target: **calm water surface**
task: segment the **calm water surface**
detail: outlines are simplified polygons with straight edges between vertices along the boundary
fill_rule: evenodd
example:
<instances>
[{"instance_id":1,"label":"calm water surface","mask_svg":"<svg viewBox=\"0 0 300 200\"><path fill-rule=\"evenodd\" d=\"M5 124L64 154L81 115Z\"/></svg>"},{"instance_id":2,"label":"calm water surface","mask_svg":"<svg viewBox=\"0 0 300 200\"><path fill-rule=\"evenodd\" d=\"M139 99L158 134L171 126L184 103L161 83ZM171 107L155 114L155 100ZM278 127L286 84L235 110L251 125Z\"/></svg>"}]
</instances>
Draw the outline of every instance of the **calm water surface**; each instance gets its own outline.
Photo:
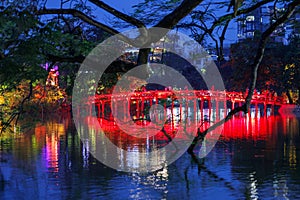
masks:
<instances>
[{"instance_id":1,"label":"calm water surface","mask_svg":"<svg viewBox=\"0 0 300 200\"><path fill-rule=\"evenodd\" d=\"M276 116L262 118L236 118L227 123L220 139L213 150L199 163L194 162L189 155L185 154L173 164L159 171L147 174L125 173L116 171L105 166L92 157L88 152L86 145L82 144L70 119L64 118L53 120L37 125L35 129L23 135L16 135L9 137L2 137L0 147L0 199L300 199L300 146L299 119Z\"/></svg>"}]
</instances>

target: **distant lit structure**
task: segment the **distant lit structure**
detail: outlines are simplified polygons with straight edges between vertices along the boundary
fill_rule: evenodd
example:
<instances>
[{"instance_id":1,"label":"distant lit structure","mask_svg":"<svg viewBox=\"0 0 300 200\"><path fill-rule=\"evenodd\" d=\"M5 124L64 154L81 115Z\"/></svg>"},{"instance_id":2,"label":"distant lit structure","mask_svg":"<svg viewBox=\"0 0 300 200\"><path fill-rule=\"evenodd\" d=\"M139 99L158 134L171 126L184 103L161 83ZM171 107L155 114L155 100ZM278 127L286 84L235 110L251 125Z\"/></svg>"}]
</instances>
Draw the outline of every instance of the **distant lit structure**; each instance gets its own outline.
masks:
<instances>
[{"instance_id":1,"label":"distant lit structure","mask_svg":"<svg viewBox=\"0 0 300 200\"><path fill-rule=\"evenodd\" d=\"M241 16L238 20L238 41L243 40L249 38L254 38L255 35L263 32L268 28L270 24L274 23L276 18L280 13L285 12L285 8L274 8L274 6L263 6L256 9L249 13L241 15ZM284 31L285 33L285 24L282 24L274 31L272 35L273 39L279 42L283 42L283 38L285 38ZM280 39L276 37L281 36L281 39Z\"/></svg>"},{"instance_id":2,"label":"distant lit structure","mask_svg":"<svg viewBox=\"0 0 300 200\"><path fill-rule=\"evenodd\" d=\"M51 69L48 75L46 83L47 86L54 86L58 87L59 86L58 83L58 77L59 75L58 70L52 69Z\"/></svg>"},{"instance_id":3,"label":"distant lit structure","mask_svg":"<svg viewBox=\"0 0 300 200\"><path fill-rule=\"evenodd\" d=\"M263 32L265 26L263 25L267 23L270 21L266 19L267 12L266 12L265 8L261 7L247 14L242 15L238 20L238 40L240 41L248 38L252 38L254 37L256 32Z\"/></svg>"},{"instance_id":4,"label":"distant lit structure","mask_svg":"<svg viewBox=\"0 0 300 200\"><path fill-rule=\"evenodd\" d=\"M254 38L255 35L264 32L268 28L270 24L274 23L277 17L282 13L286 11L285 8L277 8L273 6L264 6L256 9L250 13L241 15L238 19L237 24L237 32L238 42L250 38ZM299 14L300 9L297 9L291 17L287 22L278 26L271 36L274 42L280 42L284 44L288 44L288 38L292 35L300 35L300 12Z\"/></svg>"},{"instance_id":5,"label":"distant lit structure","mask_svg":"<svg viewBox=\"0 0 300 200\"><path fill-rule=\"evenodd\" d=\"M49 72L49 68L49 63L46 63L40 66L47 71L48 71L48 75L46 81L46 86L54 86L59 87L59 80L58 82L59 73L58 66L56 65L52 68L51 68Z\"/></svg>"}]
</instances>

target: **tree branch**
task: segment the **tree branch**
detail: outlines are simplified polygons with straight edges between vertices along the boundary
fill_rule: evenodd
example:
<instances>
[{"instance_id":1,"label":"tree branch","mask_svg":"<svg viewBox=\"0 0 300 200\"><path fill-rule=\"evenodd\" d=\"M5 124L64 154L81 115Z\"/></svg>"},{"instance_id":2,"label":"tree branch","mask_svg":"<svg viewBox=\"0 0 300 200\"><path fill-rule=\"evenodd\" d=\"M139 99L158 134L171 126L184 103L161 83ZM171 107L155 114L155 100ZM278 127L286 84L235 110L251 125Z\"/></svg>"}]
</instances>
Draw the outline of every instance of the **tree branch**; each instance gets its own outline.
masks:
<instances>
[{"instance_id":1,"label":"tree branch","mask_svg":"<svg viewBox=\"0 0 300 200\"><path fill-rule=\"evenodd\" d=\"M75 9L51 9L43 8L43 9L36 11L37 16L38 15L55 14L68 14L79 18L85 22L96 27L100 28L110 34L114 35L118 34L120 35L118 35L120 39L131 44L134 42L129 38L122 34L116 30L108 26L93 19L82 12Z\"/></svg>"},{"instance_id":2,"label":"tree branch","mask_svg":"<svg viewBox=\"0 0 300 200\"><path fill-rule=\"evenodd\" d=\"M168 29L172 29L178 22L186 16L204 0L184 0L180 5L169 14L167 15L154 26L155 27L159 27Z\"/></svg>"},{"instance_id":3,"label":"tree branch","mask_svg":"<svg viewBox=\"0 0 300 200\"><path fill-rule=\"evenodd\" d=\"M260 2L259 2L252 6L248 8L238 10L236 13L236 15L233 13L227 14L223 16L222 16L216 21L215 21L210 29L213 29L220 24L228 20L230 20L236 17L237 16L244 14L246 14L255 10L263 5L267 4L268 3L274 1L272 0L264 0Z\"/></svg>"},{"instance_id":4,"label":"tree branch","mask_svg":"<svg viewBox=\"0 0 300 200\"><path fill-rule=\"evenodd\" d=\"M227 31L229 24L231 20L227 20L226 23L223 28L221 36L219 37L220 45L218 52L219 56L218 54L218 61L220 61L224 59L223 51L224 49L224 45L225 35Z\"/></svg>"},{"instance_id":5,"label":"tree branch","mask_svg":"<svg viewBox=\"0 0 300 200\"><path fill-rule=\"evenodd\" d=\"M29 101L31 97L33 92L33 88L32 81L30 81L29 89L29 93L22 101L20 105L19 111L19 115L18 113L15 123L15 125L17 125L19 118L23 111L23 108L25 101Z\"/></svg>"},{"instance_id":6,"label":"tree branch","mask_svg":"<svg viewBox=\"0 0 300 200\"><path fill-rule=\"evenodd\" d=\"M125 14L117 10L106 4L102 1L98 0L88 0L97 6L103 9L113 15L120 19L121 19L139 28L139 30L142 36L147 37L148 33L147 29L144 23L141 21L135 18Z\"/></svg>"},{"instance_id":7,"label":"tree branch","mask_svg":"<svg viewBox=\"0 0 300 200\"><path fill-rule=\"evenodd\" d=\"M246 14L252 11L253 11L261 6L266 4L270 2L272 2L272 0L265 0L260 2L259 2L252 6L248 8L242 9L237 11L236 16L234 13L230 13L222 16L217 19L219 20L215 20L211 26L210 28L204 27L201 26L194 22L190 23L186 23L178 25L177 26L177 27L182 28L193 26L198 28L204 31L200 39L201 42L203 40L206 34L207 34L212 38L213 38L212 35L215 28L219 25L225 22L225 27L227 26L226 24L228 23L237 16L244 14ZM210 14L208 15L212 16L214 19L214 16ZM197 10L196 13L197 15Z\"/></svg>"},{"instance_id":8,"label":"tree branch","mask_svg":"<svg viewBox=\"0 0 300 200\"><path fill-rule=\"evenodd\" d=\"M17 112L13 112L10 116L8 120L5 122L4 122L2 127L0 127L0 135L8 128L15 118L16 118L15 123L16 126L17 124L20 116L23 112L23 107L25 102L30 100L30 99L32 95L33 89L32 83L30 80L29 90L29 94L24 98L20 104L20 105Z\"/></svg>"},{"instance_id":9,"label":"tree branch","mask_svg":"<svg viewBox=\"0 0 300 200\"><path fill-rule=\"evenodd\" d=\"M267 40L269 37L278 26L283 23L292 15L295 10L296 7L300 5L300 1L298 0L294 0L293 2L288 5L286 13L284 14L279 18L264 32L263 33L260 40L258 49L254 62L252 66L253 69L251 82L249 88L250 88L247 96L243 105L234 109L230 112L228 114L225 118L214 124L210 127L204 131L202 132L198 128L197 136L194 138L192 143L188 149L188 153L194 155L193 151L198 142L200 141L202 142L207 134L209 132L215 129L219 126L230 120L235 114L242 111L245 113L247 113L249 109L256 84L257 76L257 72L262 60Z\"/></svg>"},{"instance_id":10,"label":"tree branch","mask_svg":"<svg viewBox=\"0 0 300 200\"><path fill-rule=\"evenodd\" d=\"M84 61L85 57L85 56L82 55L71 57L56 56L56 55L47 54L46 56L48 60L54 62L54 63L57 62L62 62L77 63L82 63Z\"/></svg>"}]
</instances>

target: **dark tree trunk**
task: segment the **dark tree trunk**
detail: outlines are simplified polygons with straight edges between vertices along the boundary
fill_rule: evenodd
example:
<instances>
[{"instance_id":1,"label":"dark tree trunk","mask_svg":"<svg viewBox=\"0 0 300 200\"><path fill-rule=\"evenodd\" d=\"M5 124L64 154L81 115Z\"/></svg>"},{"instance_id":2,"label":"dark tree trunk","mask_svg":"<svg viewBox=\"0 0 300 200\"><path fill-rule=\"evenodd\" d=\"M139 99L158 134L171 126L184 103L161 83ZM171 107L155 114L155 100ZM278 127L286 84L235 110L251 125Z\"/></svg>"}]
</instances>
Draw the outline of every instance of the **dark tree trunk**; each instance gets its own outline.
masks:
<instances>
[{"instance_id":1,"label":"dark tree trunk","mask_svg":"<svg viewBox=\"0 0 300 200\"><path fill-rule=\"evenodd\" d=\"M147 64L148 62L149 55L151 50L150 48L142 48L144 49L140 49L139 51L137 63L138 66ZM149 72L146 70L141 73L143 74L139 74L140 76L138 77L145 79L149 77Z\"/></svg>"},{"instance_id":2,"label":"dark tree trunk","mask_svg":"<svg viewBox=\"0 0 300 200\"><path fill-rule=\"evenodd\" d=\"M150 48L142 48L144 49L140 49L139 51L137 63L139 65L147 64L148 60L149 54L151 50Z\"/></svg>"}]
</instances>

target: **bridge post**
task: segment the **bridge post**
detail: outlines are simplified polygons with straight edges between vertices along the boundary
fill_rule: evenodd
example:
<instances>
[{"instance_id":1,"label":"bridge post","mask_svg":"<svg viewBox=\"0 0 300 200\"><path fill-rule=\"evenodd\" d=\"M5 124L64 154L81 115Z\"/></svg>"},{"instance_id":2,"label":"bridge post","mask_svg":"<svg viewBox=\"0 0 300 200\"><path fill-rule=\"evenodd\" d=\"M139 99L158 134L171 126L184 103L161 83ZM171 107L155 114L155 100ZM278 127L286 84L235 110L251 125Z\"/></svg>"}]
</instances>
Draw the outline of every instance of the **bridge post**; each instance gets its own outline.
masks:
<instances>
[{"instance_id":1,"label":"bridge post","mask_svg":"<svg viewBox=\"0 0 300 200\"><path fill-rule=\"evenodd\" d=\"M97 117L100 118L100 111L101 113L100 108L100 102L98 102L97 104L98 114L97 112Z\"/></svg>"},{"instance_id":2,"label":"bridge post","mask_svg":"<svg viewBox=\"0 0 300 200\"><path fill-rule=\"evenodd\" d=\"M136 116L138 120L140 117L140 100L138 99L136 99Z\"/></svg>"},{"instance_id":3,"label":"bridge post","mask_svg":"<svg viewBox=\"0 0 300 200\"><path fill-rule=\"evenodd\" d=\"M172 98L171 101L171 126L173 129L174 123L174 116L173 118L174 113L173 108L174 110L174 102Z\"/></svg>"},{"instance_id":4,"label":"bridge post","mask_svg":"<svg viewBox=\"0 0 300 200\"><path fill-rule=\"evenodd\" d=\"M274 101L271 105L271 115L275 115L275 103Z\"/></svg>"},{"instance_id":5,"label":"bridge post","mask_svg":"<svg viewBox=\"0 0 300 200\"><path fill-rule=\"evenodd\" d=\"M154 96L156 107L159 103L159 100L156 92L155 91L155 96ZM157 123L159 119L159 113L156 113L155 117L156 121Z\"/></svg>"},{"instance_id":6,"label":"bridge post","mask_svg":"<svg viewBox=\"0 0 300 200\"><path fill-rule=\"evenodd\" d=\"M112 113L116 111L117 108L115 99L111 99L110 103L111 101L111 107L110 120L113 115Z\"/></svg>"},{"instance_id":7,"label":"bridge post","mask_svg":"<svg viewBox=\"0 0 300 200\"><path fill-rule=\"evenodd\" d=\"M106 117L105 116L105 101L102 100L101 107L102 105L101 115L102 113L102 118Z\"/></svg>"},{"instance_id":8,"label":"bridge post","mask_svg":"<svg viewBox=\"0 0 300 200\"><path fill-rule=\"evenodd\" d=\"M249 109L247 114L249 119L251 118L251 102L249 108Z\"/></svg>"},{"instance_id":9,"label":"bridge post","mask_svg":"<svg viewBox=\"0 0 300 200\"><path fill-rule=\"evenodd\" d=\"M235 102L232 98L231 100L231 112L234 108L235 106Z\"/></svg>"},{"instance_id":10,"label":"bridge post","mask_svg":"<svg viewBox=\"0 0 300 200\"><path fill-rule=\"evenodd\" d=\"M211 118L211 114L212 104L211 99L209 97L208 102L209 116L209 122Z\"/></svg>"},{"instance_id":11,"label":"bridge post","mask_svg":"<svg viewBox=\"0 0 300 200\"><path fill-rule=\"evenodd\" d=\"M188 118L188 109L189 107L188 102L189 100L186 96L185 100L186 104L185 102L186 112L185 119L187 122Z\"/></svg>"},{"instance_id":12,"label":"bridge post","mask_svg":"<svg viewBox=\"0 0 300 200\"><path fill-rule=\"evenodd\" d=\"M89 105L89 116L92 116L92 108L93 102L90 102Z\"/></svg>"},{"instance_id":13,"label":"bridge post","mask_svg":"<svg viewBox=\"0 0 300 200\"><path fill-rule=\"evenodd\" d=\"M258 112L258 104L256 100L255 105L255 118L257 118Z\"/></svg>"},{"instance_id":14,"label":"bridge post","mask_svg":"<svg viewBox=\"0 0 300 200\"><path fill-rule=\"evenodd\" d=\"M166 116L167 118L167 101L165 101L163 107L164 107L163 116L163 117Z\"/></svg>"},{"instance_id":15,"label":"bridge post","mask_svg":"<svg viewBox=\"0 0 300 200\"><path fill-rule=\"evenodd\" d=\"M126 110L128 106L128 102L129 104L127 97L123 103L123 119L125 123L126 119L127 110Z\"/></svg>"},{"instance_id":16,"label":"bridge post","mask_svg":"<svg viewBox=\"0 0 300 200\"><path fill-rule=\"evenodd\" d=\"M240 100L239 102L239 107L243 106L242 105L242 102ZM242 117L243 113L244 112L239 112L239 116Z\"/></svg>"},{"instance_id":17,"label":"bridge post","mask_svg":"<svg viewBox=\"0 0 300 200\"><path fill-rule=\"evenodd\" d=\"M180 106L179 111L180 113L178 114L180 114L179 118L180 116L180 122L182 122L182 109L183 99L182 97L182 102L179 102L179 106Z\"/></svg>"},{"instance_id":18,"label":"bridge post","mask_svg":"<svg viewBox=\"0 0 300 200\"><path fill-rule=\"evenodd\" d=\"M204 104L203 99L202 97L200 100L200 109L201 119L201 123L204 119L203 108L203 102Z\"/></svg>"},{"instance_id":19,"label":"bridge post","mask_svg":"<svg viewBox=\"0 0 300 200\"><path fill-rule=\"evenodd\" d=\"M198 114L197 105L198 101L197 103L197 98L195 98L194 101L194 119L196 124L197 122L197 116Z\"/></svg>"},{"instance_id":20,"label":"bridge post","mask_svg":"<svg viewBox=\"0 0 300 200\"><path fill-rule=\"evenodd\" d=\"M141 110L142 114L142 118L143 120L145 116L144 115L145 111L144 113L144 108L145 100L143 97L141 100Z\"/></svg>"},{"instance_id":21,"label":"bridge post","mask_svg":"<svg viewBox=\"0 0 300 200\"><path fill-rule=\"evenodd\" d=\"M224 103L224 115L227 116L227 102L226 95L223 103Z\"/></svg>"},{"instance_id":22,"label":"bridge post","mask_svg":"<svg viewBox=\"0 0 300 200\"><path fill-rule=\"evenodd\" d=\"M219 103L217 99L216 102L216 120L219 120Z\"/></svg>"},{"instance_id":23,"label":"bridge post","mask_svg":"<svg viewBox=\"0 0 300 200\"><path fill-rule=\"evenodd\" d=\"M127 105L128 113L129 115L128 114L129 119L128 120L132 119L131 118L131 97L129 96L127 100L128 104Z\"/></svg>"}]
</instances>

